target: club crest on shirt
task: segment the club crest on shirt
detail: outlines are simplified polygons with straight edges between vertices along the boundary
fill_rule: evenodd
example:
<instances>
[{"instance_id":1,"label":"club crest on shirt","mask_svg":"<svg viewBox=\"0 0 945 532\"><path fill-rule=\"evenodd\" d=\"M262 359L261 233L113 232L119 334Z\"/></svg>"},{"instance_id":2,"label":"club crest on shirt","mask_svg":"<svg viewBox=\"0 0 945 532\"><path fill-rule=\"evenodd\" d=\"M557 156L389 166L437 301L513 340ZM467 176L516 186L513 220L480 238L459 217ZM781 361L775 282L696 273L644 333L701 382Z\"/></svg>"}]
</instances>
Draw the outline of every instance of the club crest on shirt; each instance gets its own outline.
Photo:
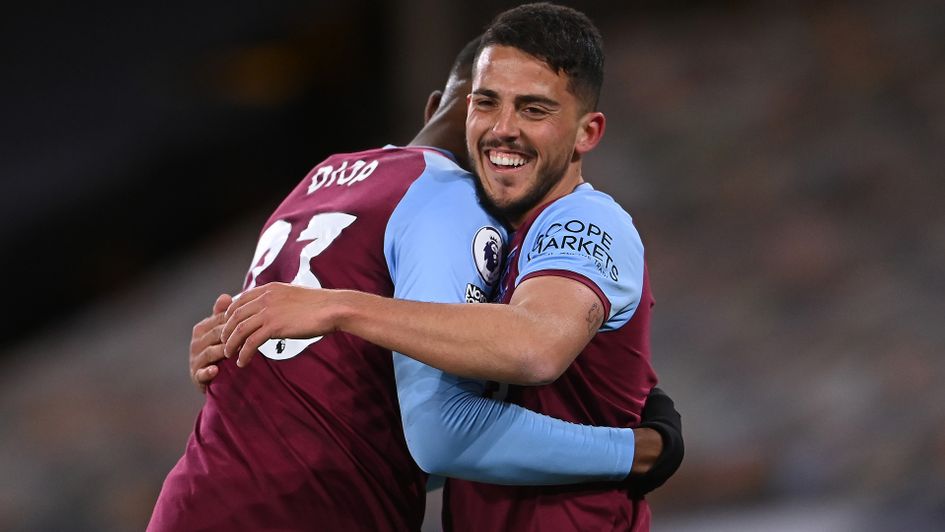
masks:
<instances>
[{"instance_id":1,"label":"club crest on shirt","mask_svg":"<svg viewBox=\"0 0 945 532\"><path fill-rule=\"evenodd\" d=\"M491 286L495 283L499 276L502 259L503 243L500 233L494 228L490 226L485 226L478 230L473 240L472 251L474 262L481 277L486 284Z\"/></svg>"}]
</instances>

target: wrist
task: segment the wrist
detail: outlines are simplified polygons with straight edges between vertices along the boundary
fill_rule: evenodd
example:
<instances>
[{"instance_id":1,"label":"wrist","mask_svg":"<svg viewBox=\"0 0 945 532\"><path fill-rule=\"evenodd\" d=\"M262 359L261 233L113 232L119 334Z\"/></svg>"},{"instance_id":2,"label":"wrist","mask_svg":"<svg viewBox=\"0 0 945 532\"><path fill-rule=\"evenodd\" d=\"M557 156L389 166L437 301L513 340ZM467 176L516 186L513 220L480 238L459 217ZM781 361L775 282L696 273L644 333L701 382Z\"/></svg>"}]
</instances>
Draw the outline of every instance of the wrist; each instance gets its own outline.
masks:
<instances>
[{"instance_id":1,"label":"wrist","mask_svg":"<svg viewBox=\"0 0 945 532\"><path fill-rule=\"evenodd\" d=\"M643 474L648 473L658 459L662 451L663 445L662 438L658 431L651 428L633 428L635 444L634 455L630 473L633 474Z\"/></svg>"},{"instance_id":2,"label":"wrist","mask_svg":"<svg viewBox=\"0 0 945 532\"><path fill-rule=\"evenodd\" d=\"M329 318L335 332L355 333L352 329L353 324L358 323L362 313L361 310L364 305L364 299L367 294L360 292L348 290L331 290L327 307L329 310Z\"/></svg>"}]
</instances>

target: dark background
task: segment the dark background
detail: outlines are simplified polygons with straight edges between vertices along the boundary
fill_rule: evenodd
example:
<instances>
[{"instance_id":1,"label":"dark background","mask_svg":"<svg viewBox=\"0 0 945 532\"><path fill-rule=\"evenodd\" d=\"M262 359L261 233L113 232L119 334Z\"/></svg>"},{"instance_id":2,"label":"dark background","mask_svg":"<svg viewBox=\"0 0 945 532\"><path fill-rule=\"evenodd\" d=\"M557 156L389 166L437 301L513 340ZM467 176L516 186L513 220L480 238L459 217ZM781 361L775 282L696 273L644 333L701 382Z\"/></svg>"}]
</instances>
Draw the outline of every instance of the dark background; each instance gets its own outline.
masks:
<instances>
[{"instance_id":1,"label":"dark background","mask_svg":"<svg viewBox=\"0 0 945 532\"><path fill-rule=\"evenodd\" d=\"M655 530L940 530L945 522L945 346L945 193L945 6L932 0L835 2L573 2L599 23L609 53L602 108L609 118L606 139L587 161L585 177L625 205L641 230L657 302L653 333L654 365L685 416L688 453L684 468L653 500ZM187 381L185 362L190 326L207 313L217 293L239 288L261 224L289 188L326 154L408 141L420 125L425 95L442 84L455 52L509 2L413 2L173 1L159 3L24 3L7 7L0 19L0 179L0 242L5 310L0 325L0 530L123 530L144 528L162 479L179 455L202 398Z\"/></svg>"},{"instance_id":2,"label":"dark background","mask_svg":"<svg viewBox=\"0 0 945 532\"><path fill-rule=\"evenodd\" d=\"M137 275L161 266L243 214L270 206L324 154L376 142L390 127L390 114L384 111L396 65L386 52L392 31L384 22L397 7L356 1L335 3L238 1L176 2L156 3L97 2L92 5L20 5L3 20L4 79L1 95L4 116L2 233L5 271L16 304L0 325L2 335L19 339L92 302L134 283Z\"/></svg>"}]
</instances>

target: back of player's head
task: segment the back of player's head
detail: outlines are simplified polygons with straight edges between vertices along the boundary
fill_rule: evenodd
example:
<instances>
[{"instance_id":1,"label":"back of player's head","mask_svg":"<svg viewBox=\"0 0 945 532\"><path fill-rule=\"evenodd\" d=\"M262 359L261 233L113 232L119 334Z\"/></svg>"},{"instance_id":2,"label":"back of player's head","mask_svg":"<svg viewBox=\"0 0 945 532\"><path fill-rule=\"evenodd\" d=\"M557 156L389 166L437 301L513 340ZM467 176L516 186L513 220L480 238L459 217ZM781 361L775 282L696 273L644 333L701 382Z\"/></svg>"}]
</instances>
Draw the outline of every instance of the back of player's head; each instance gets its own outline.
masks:
<instances>
[{"instance_id":1,"label":"back of player's head","mask_svg":"<svg viewBox=\"0 0 945 532\"><path fill-rule=\"evenodd\" d=\"M451 68L449 75L465 79L469 79L473 64L481 41L482 35L480 34L468 42L457 55Z\"/></svg>"},{"instance_id":2,"label":"back of player's head","mask_svg":"<svg viewBox=\"0 0 945 532\"><path fill-rule=\"evenodd\" d=\"M410 144L434 145L457 154L463 154L466 150L464 130L466 113L466 97L471 90L472 68L480 40L479 35L466 44L455 58L445 85L442 90L435 90L429 95L424 111L424 126ZM466 160L463 156L459 160Z\"/></svg>"},{"instance_id":3,"label":"back of player's head","mask_svg":"<svg viewBox=\"0 0 945 532\"><path fill-rule=\"evenodd\" d=\"M603 81L603 69L604 55L601 35L596 27L585 14L568 7L541 2L522 5L499 14L483 34L479 50L493 45L514 47L545 62L554 72L564 72L569 78L569 89L583 103L586 110L595 110Z\"/></svg>"}]
</instances>

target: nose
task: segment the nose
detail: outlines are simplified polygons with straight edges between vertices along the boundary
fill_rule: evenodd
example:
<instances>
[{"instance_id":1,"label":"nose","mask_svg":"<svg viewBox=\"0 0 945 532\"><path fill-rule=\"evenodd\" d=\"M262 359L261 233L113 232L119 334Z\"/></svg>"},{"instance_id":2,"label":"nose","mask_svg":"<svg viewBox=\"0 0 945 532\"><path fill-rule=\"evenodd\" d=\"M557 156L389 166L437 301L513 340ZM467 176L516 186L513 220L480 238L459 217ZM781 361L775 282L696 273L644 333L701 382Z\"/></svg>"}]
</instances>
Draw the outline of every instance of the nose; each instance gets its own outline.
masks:
<instances>
[{"instance_id":1,"label":"nose","mask_svg":"<svg viewBox=\"0 0 945 532\"><path fill-rule=\"evenodd\" d=\"M519 129L516 112L513 106L506 105L502 107L497 115L492 130L497 137L503 140L516 139L519 135Z\"/></svg>"}]
</instances>

